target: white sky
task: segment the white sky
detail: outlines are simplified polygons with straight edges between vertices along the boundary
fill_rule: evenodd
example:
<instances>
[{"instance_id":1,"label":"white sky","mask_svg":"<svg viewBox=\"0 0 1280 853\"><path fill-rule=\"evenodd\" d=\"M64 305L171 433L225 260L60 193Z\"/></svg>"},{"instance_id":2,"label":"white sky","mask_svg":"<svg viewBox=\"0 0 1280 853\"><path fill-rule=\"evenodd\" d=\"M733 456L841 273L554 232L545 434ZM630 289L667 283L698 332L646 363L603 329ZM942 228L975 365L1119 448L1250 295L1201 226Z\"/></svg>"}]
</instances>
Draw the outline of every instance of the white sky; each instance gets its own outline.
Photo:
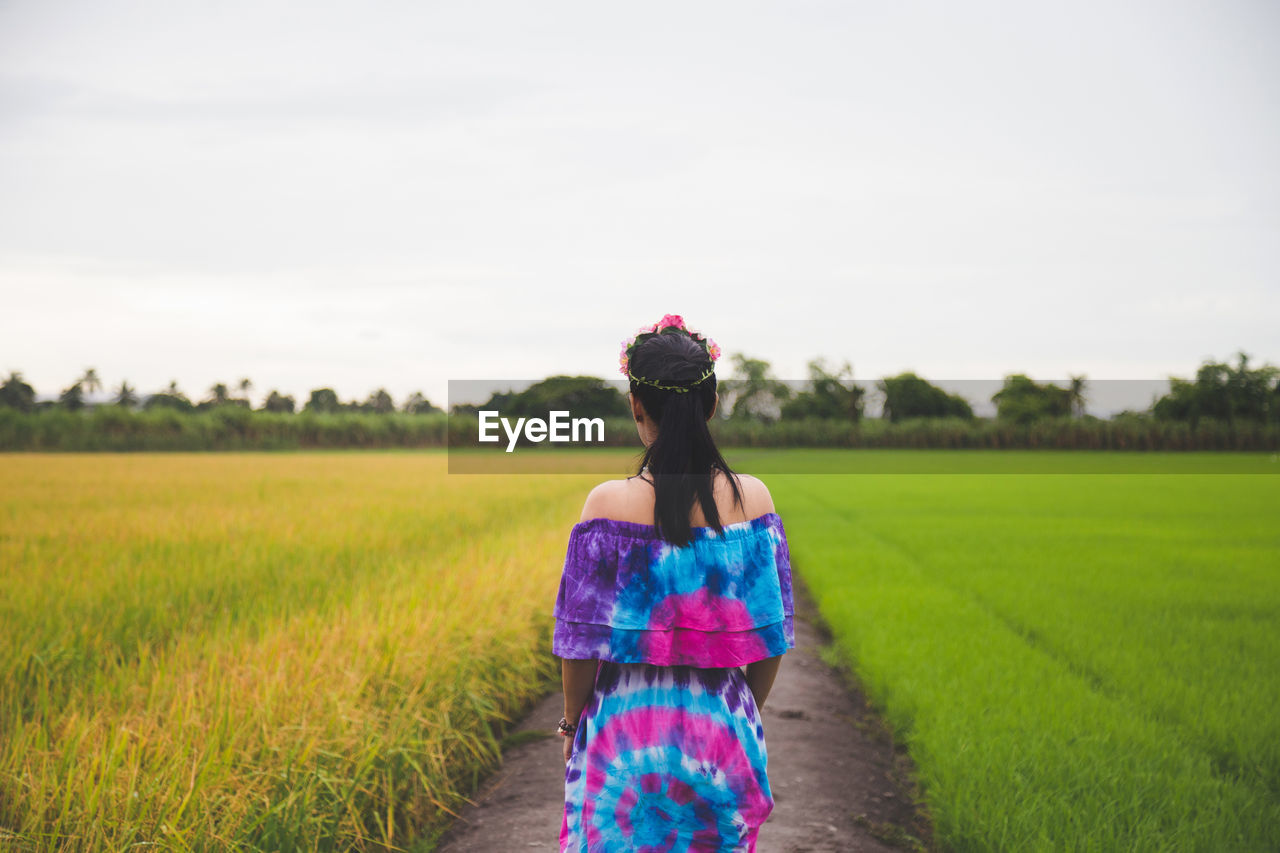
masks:
<instances>
[{"instance_id":1,"label":"white sky","mask_svg":"<svg viewBox=\"0 0 1280 853\"><path fill-rule=\"evenodd\" d=\"M1020 371L1038 378L1149 379L1192 374L1203 358L1280 362L1280 6L1268 0L1183 3L454 2L450 3L4 2L0 22L0 370L20 369L41 394L56 393L90 365L112 386L124 378L147 393L175 380L196 399L214 382L252 378L257 401L273 387L300 397L325 384L349 400L384 385L398 401L415 388L443 403L447 380L589 373L614 378L619 341L667 312L680 313L726 348L771 360L781 378L802 378L808 358L850 359L860 380L912 369L929 379L989 379Z\"/></svg>"}]
</instances>

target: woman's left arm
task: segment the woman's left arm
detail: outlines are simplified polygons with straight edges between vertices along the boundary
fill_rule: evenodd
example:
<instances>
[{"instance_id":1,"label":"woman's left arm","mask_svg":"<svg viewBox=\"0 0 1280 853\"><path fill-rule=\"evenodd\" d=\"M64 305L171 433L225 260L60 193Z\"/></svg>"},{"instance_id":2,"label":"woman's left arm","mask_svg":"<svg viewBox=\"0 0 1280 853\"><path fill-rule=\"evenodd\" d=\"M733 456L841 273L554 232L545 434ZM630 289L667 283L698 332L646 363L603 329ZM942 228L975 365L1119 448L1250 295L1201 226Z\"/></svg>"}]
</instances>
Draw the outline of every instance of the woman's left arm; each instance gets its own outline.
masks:
<instances>
[{"instance_id":1,"label":"woman's left arm","mask_svg":"<svg viewBox=\"0 0 1280 853\"><path fill-rule=\"evenodd\" d=\"M780 666L782 656L780 655L751 663L747 665L745 675L748 686L752 693L758 709L763 709L766 700L771 690Z\"/></svg>"},{"instance_id":2,"label":"woman's left arm","mask_svg":"<svg viewBox=\"0 0 1280 853\"><path fill-rule=\"evenodd\" d=\"M571 725L578 723L592 692L598 664L595 659L578 660L562 659L562 680L564 699L564 717ZM564 741L564 756L567 764L571 752L573 736L565 736Z\"/></svg>"},{"instance_id":3,"label":"woman's left arm","mask_svg":"<svg viewBox=\"0 0 1280 853\"><path fill-rule=\"evenodd\" d=\"M564 698L564 717L571 724L577 724L591 695L598 666L598 659L574 659L562 658L562 679ZM580 523L593 519L609 517L613 508L612 499L621 481L606 481L593 488L586 498L580 517ZM565 736L564 741L564 756L567 764L571 754L573 736Z\"/></svg>"}]
</instances>

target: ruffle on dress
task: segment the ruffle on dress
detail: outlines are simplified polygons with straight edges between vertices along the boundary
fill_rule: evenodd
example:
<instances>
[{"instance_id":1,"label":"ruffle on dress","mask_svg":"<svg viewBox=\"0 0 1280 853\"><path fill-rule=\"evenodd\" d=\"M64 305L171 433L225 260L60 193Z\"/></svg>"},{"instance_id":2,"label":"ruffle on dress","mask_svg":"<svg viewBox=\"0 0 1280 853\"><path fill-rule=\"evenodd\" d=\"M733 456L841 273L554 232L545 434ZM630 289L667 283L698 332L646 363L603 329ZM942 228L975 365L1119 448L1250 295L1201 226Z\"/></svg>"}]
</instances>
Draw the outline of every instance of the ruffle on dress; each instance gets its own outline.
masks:
<instances>
[{"instance_id":1,"label":"ruffle on dress","mask_svg":"<svg viewBox=\"0 0 1280 853\"><path fill-rule=\"evenodd\" d=\"M780 516L772 512L750 520L724 526L722 534L709 527L693 527L693 542L676 547L662 539L653 525L599 518L580 522L571 531L554 616L553 653L562 658L711 668L739 666L784 653L794 646L792 579L789 552Z\"/></svg>"}]
</instances>

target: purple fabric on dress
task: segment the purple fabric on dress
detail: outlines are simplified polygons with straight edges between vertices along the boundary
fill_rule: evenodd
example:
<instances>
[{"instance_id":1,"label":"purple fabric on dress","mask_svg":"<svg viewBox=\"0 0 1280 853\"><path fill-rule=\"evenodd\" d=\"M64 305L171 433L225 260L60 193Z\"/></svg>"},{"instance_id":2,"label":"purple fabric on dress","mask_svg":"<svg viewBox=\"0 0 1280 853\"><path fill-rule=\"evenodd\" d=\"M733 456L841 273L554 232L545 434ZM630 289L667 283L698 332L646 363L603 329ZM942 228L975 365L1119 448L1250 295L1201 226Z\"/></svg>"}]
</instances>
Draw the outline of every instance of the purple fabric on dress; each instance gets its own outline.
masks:
<instances>
[{"instance_id":1,"label":"purple fabric on dress","mask_svg":"<svg viewBox=\"0 0 1280 853\"><path fill-rule=\"evenodd\" d=\"M780 516L772 512L750 520L725 526L719 535L710 527L694 527L692 543L677 547L663 540L652 525L598 518L581 522L572 528L554 614L556 621L552 652L563 659L591 659L662 666L732 667L779 655L794 646L793 603L789 552Z\"/></svg>"}]
</instances>

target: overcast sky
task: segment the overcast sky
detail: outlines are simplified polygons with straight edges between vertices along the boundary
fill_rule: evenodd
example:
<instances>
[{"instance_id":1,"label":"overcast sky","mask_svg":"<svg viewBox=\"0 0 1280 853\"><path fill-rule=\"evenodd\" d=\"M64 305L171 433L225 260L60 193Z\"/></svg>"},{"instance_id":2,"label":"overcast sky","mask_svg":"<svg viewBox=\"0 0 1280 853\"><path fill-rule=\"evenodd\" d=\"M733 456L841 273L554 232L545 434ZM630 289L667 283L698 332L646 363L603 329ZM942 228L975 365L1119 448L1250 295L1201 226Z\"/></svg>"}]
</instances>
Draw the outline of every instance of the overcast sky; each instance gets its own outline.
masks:
<instances>
[{"instance_id":1,"label":"overcast sky","mask_svg":"<svg viewBox=\"0 0 1280 853\"><path fill-rule=\"evenodd\" d=\"M1021 371L1036 378L1149 379L1192 374L1204 358L1229 359L1237 349L1280 364L1280 4L1264 0L1181 3L456 2L452 3L5 2L0 10L0 370L21 370L42 395L57 392L90 365L112 386L125 378L146 393L175 380L197 400L213 382L252 378L258 400L272 387L300 396L323 384L356 399L383 385L399 400L416 388L443 403L448 379L615 373L619 341L668 312L679 313L726 348L771 360L781 378L803 378L809 358L848 359L861 380L912 369L931 379L990 379Z\"/></svg>"}]
</instances>

